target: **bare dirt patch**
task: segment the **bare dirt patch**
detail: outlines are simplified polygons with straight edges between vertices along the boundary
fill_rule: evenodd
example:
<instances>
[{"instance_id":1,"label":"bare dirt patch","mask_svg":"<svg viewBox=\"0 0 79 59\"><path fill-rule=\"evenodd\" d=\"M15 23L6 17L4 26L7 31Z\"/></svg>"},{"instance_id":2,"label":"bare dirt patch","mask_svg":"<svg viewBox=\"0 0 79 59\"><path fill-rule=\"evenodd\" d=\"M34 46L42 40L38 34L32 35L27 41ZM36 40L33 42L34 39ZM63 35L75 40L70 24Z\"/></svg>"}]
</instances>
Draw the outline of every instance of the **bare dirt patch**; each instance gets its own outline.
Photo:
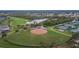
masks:
<instances>
[{"instance_id":1,"label":"bare dirt patch","mask_svg":"<svg viewBox=\"0 0 79 59\"><path fill-rule=\"evenodd\" d=\"M30 32L35 35L42 35L47 33L47 30L45 29L39 28L41 29L36 28L34 30L33 28Z\"/></svg>"}]
</instances>

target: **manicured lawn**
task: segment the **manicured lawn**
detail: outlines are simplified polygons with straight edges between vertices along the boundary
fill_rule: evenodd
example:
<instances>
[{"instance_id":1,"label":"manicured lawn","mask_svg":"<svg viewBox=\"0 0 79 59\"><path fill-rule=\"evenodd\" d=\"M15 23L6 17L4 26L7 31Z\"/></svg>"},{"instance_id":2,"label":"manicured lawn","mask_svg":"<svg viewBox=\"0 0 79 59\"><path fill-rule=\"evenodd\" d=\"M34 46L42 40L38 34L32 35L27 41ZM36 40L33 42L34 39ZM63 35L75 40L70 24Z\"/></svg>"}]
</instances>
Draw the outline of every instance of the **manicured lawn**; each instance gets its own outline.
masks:
<instances>
[{"instance_id":1,"label":"manicured lawn","mask_svg":"<svg viewBox=\"0 0 79 59\"><path fill-rule=\"evenodd\" d=\"M18 33L14 33L8 36L9 37L5 39L8 40L10 42L14 43L15 44L27 46L40 46L40 43L43 42L48 44L49 45L52 43L56 44L60 44L61 45L65 43L65 42L69 40L69 37L62 35L58 33L54 32L50 30L48 30L48 33L44 35L39 36L33 35L28 31L22 31Z\"/></svg>"},{"instance_id":2,"label":"manicured lawn","mask_svg":"<svg viewBox=\"0 0 79 59\"><path fill-rule=\"evenodd\" d=\"M28 31L21 31L17 33L13 33L6 38L2 39L1 37L0 40L0 47L24 47L22 46L18 46L18 45L31 46L40 46L40 42L43 42L49 45L52 43L62 45L67 41L69 40L69 37L62 35L61 35L58 33L54 32L50 30L48 30L48 33L44 35L39 36L33 35ZM8 41L7 43L5 40L10 41L9 42ZM10 42L12 42L11 43L9 43ZM15 43L16 45L14 45ZM12 44L11 44L12 43L14 43Z\"/></svg>"},{"instance_id":3,"label":"manicured lawn","mask_svg":"<svg viewBox=\"0 0 79 59\"><path fill-rule=\"evenodd\" d=\"M12 25L21 25L25 24L28 20L29 19L19 18L15 17L11 17L12 19Z\"/></svg>"},{"instance_id":4,"label":"manicured lawn","mask_svg":"<svg viewBox=\"0 0 79 59\"><path fill-rule=\"evenodd\" d=\"M20 48L22 46L18 46L10 43L1 38L0 39L0 48Z\"/></svg>"}]
</instances>

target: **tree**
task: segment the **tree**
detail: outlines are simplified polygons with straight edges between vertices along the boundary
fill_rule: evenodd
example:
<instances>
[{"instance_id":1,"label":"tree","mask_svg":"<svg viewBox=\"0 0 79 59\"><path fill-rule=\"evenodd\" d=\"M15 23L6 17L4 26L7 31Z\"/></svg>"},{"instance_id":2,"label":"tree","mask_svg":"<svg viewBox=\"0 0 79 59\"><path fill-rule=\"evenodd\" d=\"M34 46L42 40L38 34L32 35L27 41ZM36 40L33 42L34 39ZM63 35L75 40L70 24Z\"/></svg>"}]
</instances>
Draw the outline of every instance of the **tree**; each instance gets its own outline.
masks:
<instances>
[{"instance_id":1,"label":"tree","mask_svg":"<svg viewBox=\"0 0 79 59\"><path fill-rule=\"evenodd\" d=\"M67 43L70 45L72 46L70 47L74 47L79 48L79 33L74 33L70 39Z\"/></svg>"},{"instance_id":2,"label":"tree","mask_svg":"<svg viewBox=\"0 0 79 59\"><path fill-rule=\"evenodd\" d=\"M2 31L1 34L2 34L2 38L5 38L7 36L6 31Z\"/></svg>"}]
</instances>

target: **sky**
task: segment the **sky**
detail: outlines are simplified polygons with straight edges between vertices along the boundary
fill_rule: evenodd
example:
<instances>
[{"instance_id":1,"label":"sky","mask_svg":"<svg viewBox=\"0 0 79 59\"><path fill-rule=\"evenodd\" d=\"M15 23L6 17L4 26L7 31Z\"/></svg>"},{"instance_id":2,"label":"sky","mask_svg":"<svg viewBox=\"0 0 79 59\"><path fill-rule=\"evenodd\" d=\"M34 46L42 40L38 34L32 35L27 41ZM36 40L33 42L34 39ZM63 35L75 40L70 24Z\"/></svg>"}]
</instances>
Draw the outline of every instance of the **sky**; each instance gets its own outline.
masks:
<instances>
[{"instance_id":1,"label":"sky","mask_svg":"<svg viewBox=\"0 0 79 59\"><path fill-rule=\"evenodd\" d=\"M18 10L16 9L23 10L75 10L73 9L78 10L79 9L78 6L79 2L78 4L78 0L0 0L0 9L5 10Z\"/></svg>"}]
</instances>

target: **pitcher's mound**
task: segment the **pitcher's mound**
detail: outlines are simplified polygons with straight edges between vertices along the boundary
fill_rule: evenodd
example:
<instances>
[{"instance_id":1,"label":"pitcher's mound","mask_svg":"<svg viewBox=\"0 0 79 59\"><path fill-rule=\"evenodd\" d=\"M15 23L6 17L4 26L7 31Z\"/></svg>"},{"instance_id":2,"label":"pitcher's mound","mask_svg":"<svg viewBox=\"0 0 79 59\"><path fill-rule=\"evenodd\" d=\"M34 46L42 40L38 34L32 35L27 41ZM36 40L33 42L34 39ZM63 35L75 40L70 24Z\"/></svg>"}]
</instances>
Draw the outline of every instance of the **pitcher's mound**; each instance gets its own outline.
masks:
<instances>
[{"instance_id":1,"label":"pitcher's mound","mask_svg":"<svg viewBox=\"0 0 79 59\"><path fill-rule=\"evenodd\" d=\"M37 35L42 35L47 33L47 29L39 28L33 28L31 31L32 34Z\"/></svg>"}]
</instances>

